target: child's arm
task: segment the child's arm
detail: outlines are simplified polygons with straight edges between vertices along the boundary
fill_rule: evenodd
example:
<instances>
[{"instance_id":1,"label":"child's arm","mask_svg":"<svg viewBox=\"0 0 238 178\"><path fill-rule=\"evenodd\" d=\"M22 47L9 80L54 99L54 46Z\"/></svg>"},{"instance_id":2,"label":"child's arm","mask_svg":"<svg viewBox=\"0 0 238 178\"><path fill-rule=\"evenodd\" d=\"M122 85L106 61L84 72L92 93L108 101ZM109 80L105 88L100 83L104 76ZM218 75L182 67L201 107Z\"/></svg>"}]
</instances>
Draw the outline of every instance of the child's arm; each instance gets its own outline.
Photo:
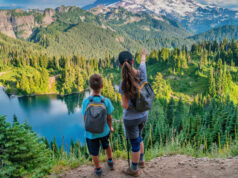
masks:
<instances>
[{"instance_id":1,"label":"child's arm","mask_svg":"<svg viewBox=\"0 0 238 178\"><path fill-rule=\"evenodd\" d=\"M112 119L111 115L108 115L107 120L107 122L109 126L111 132L114 132L114 129L112 127Z\"/></svg>"}]
</instances>

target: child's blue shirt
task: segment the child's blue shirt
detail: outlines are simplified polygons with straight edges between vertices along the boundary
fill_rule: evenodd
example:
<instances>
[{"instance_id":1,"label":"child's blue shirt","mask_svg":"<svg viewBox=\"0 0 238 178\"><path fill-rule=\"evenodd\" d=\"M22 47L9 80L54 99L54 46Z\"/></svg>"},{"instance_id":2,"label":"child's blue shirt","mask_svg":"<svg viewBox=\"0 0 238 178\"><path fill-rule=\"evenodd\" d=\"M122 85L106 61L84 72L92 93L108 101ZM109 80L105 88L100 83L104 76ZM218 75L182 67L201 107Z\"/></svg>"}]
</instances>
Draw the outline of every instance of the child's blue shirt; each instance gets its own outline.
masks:
<instances>
[{"instance_id":1,"label":"child's blue shirt","mask_svg":"<svg viewBox=\"0 0 238 178\"><path fill-rule=\"evenodd\" d=\"M86 138L91 139L101 138L106 136L110 133L110 129L107 122L106 122L103 133L97 134L96 134L86 131ZM105 98L105 102L104 103L106 107L107 111L108 116L109 115L113 112L114 108L110 100L111 99ZM82 111L83 117L84 118L86 110L87 107L89 103L90 103L89 98L85 98L83 101L82 107ZM93 101L96 102L101 102L101 99L105 97L101 96L99 97L93 97Z\"/></svg>"}]
</instances>

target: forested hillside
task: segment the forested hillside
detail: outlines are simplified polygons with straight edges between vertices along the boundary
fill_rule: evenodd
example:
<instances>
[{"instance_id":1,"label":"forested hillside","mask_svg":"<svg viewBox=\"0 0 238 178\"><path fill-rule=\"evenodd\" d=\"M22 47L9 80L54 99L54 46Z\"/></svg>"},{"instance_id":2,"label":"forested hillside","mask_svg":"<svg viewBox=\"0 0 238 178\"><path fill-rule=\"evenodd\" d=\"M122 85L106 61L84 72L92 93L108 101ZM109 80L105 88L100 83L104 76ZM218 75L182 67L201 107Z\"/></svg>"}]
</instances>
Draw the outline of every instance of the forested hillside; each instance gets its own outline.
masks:
<instances>
[{"instance_id":1,"label":"forested hillside","mask_svg":"<svg viewBox=\"0 0 238 178\"><path fill-rule=\"evenodd\" d=\"M237 155L238 99L238 41L224 39L220 42L216 41L206 41L190 44L191 48L184 45L172 48L155 48L148 52L147 61L148 78L154 89L156 98L143 135L145 139L146 159L149 160L162 154L185 153L196 156L224 157ZM104 87L101 93L112 100L116 109L112 116L117 120L114 124L115 132L113 136L112 145L116 157L125 157L126 143L121 120L122 110L120 104L121 98L114 86L120 83L120 70L117 60L118 49L125 49L122 44L126 43L132 45L130 49L138 49L134 53L137 67L140 62L141 52L140 48L144 45L148 39L160 39L154 32L140 40L138 35L144 31L139 29L144 25L138 21L134 21L137 17L123 10L116 15L112 13L103 15L105 28L101 28L94 15L88 14L88 22L81 22L73 25L78 18L72 19L60 16L62 23L55 23L34 33L34 38L38 44L10 38L4 35L0 34L0 85L4 86L7 93L19 95L49 94L54 93L65 95L77 92L82 92L88 88L88 77L95 72L103 74ZM13 126L7 123L4 117L1 117L0 152L4 152L1 174L5 176L13 175L17 177L22 176L43 175L48 174L53 165L52 171L57 171L58 167L75 167L83 163L88 163L90 158L86 147L72 141L67 152L63 146L56 145L55 138L50 144L46 138L38 140L27 125L20 125L15 117ZM78 36L85 36L83 40L85 47L81 46L87 53L100 49L101 58L91 57L86 58L74 51L80 50L75 47ZM139 30L134 33L130 32L125 20L117 20L118 14L129 16L133 16L132 21ZM145 15L146 20L142 22L149 26L152 32L155 27L161 28L160 23L147 15ZM96 43L93 33L99 34L108 43ZM27 157L26 164L22 166L20 158L27 153L34 156ZM23 140L34 140L27 142L23 141L20 147L15 136L21 134ZM119 33L114 32L109 28L120 29L119 25L126 29ZM98 49L94 49L87 37L98 45ZM18 159L8 150L17 150ZM130 41L123 40L122 35L131 36ZM61 55L57 55L64 50L72 51ZM111 42L112 37L118 39L118 43ZM148 41L154 47L159 44ZM108 47L116 51L104 51ZM45 162L44 167L40 166L41 161ZM132 43L138 40L141 44ZM176 32L173 37L176 40ZM109 24L113 24L110 28Z\"/></svg>"},{"instance_id":2,"label":"forested hillside","mask_svg":"<svg viewBox=\"0 0 238 178\"><path fill-rule=\"evenodd\" d=\"M178 23L166 18L160 18L146 14L134 14L123 9L122 8L116 9L105 14L98 14L92 10L93 14L76 7L75 8L71 8L66 12L60 12L55 14L56 22L45 28L36 29L30 38L30 41L36 42L45 47L50 54L55 55L81 55L85 57L103 58L107 49L111 55L116 55L119 51L127 49L135 53L138 48L145 46L149 49L156 48L160 48L163 46L170 48L191 42L191 40L182 40L190 34Z\"/></svg>"},{"instance_id":3,"label":"forested hillside","mask_svg":"<svg viewBox=\"0 0 238 178\"><path fill-rule=\"evenodd\" d=\"M0 32L12 37L33 42L43 47L49 56L68 56L79 55L88 58L104 58L106 51L115 57L120 50L131 50L134 54L137 50L145 47L149 51L153 49L161 49L162 47L171 48L182 47L184 44L190 48L195 41L216 40L219 42L226 38L229 40L238 38L237 33L237 26L225 26L214 29L204 33L195 35L191 32L187 31L180 23L167 16L159 16L146 12L141 12L133 13L120 7L116 8L98 7L87 11L77 7L70 7L62 6L55 9L45 9L44 11L36 10L32 10L24 11L19 9L13 10L4 10L0 11L0 17L4 20L0 22ZM11 22L9 19L13 19Z\"/></svg>"},{"instance_id":4,"label":"forested hillside","mask_svg":"<svg viewBox=\"0 0 238 178\"><path fill-rule=\"evenodd\" d=\"M148 56L148 73L151 81L158 80L165 80L165 86L161 88L163 91L166 87L165 96L183 97L190 100L199 94L214 96L229 96L234 102L238 102L237 93L237 82L238 78L237 73L237 62L238 50L237 41L232 40L231 43L226 39L219 43L215 41L211 42L193 43L191 50L186 47L171 49L163 48L159 50L153 49ZM107 75L107 79L111 80L109 85L119 85L119 69L117 65L117 58L113 56L107 51L102 59L95 58L87 59L79 55L65 56L50 56L43 52L39 46L33 46L33 50L23 50L21 47L9 48L7 43L1 43L1 56L6 57L1 61L0 69L8 72L0 76L1 82L7 89L9 93L22 94L33 94L52 93L69 94L73 92L83 91L87 86L87 78L94 72L101 72L105 75ZM137 62L139 62L140 54L140 49L135 55ZM8 37L2 35L3 39ZM15 43L20 42L15 39Z\"/></svg>"},{"instance_id":5,"label":"forested hillside","mask_svg":"<svg viewBox=\"0 0 238 178\"><path fill-rule=\"evenodd\" d=\"M235 11L223 11L223 8L219 8L214 11L215 6L201 6L189 0L181 1L173 0L173 6L167 6L167 16L159 15L153 12L166 13L161 9L157 9L161 5L156 1L149 1L149 6L142 6L146 1L135 1L141 6L135 6L129 2L123 4L131 6L136 11L130 11L121 7L111 8L101 6L87 11L78 7L62 6L55 9L35 10L0 10L0 63L0 87L4 89L10 99L10 95L23 96L29 96L51 94L56 94L56 97L69 96L68 99L61 99L62 109L63 100L67 100L65 108L70 115L75 111L80 112L80 105L83 95L71 102L70 98L74 97L76 93L85 94L89 87L88 80L93 73L100 73L103 77L103 85L102 94L111 100L115 110L112 114L115 133L110 138L114 157L125 159L127 150L122 118L121 96L118 92L118 88L121 78L121 69L118 62L118 53L124 50L129 50L135 58L135 68L139 66L143 47L148 51L146 58L148 80L154 89L155 95L153 106L149 113L149 118L142 135L145 143L145 156L147 161L161 155L186 154L196 157L223 157L238 156L238 34L238 27L230 25L222 26L200 34L195 34L191 31L185 30L201 27L203 31L211 26L218 20L220 25L225 17L216 14L228 14L232 22L236 23ZM39 138L27 123L19 123L15 114L11 124L6 121L6 117L0 114L0 177L43 177L49 174L57 174L63 169L70 169L92 161L86 146L77 141L64 144L64 136L60 146L54 137L50 141L45 138ZM175 8L177 12L183 11L180 22L171 19L174 14L168 13L171 7L177 5L183 5ZM191 13L185 12L191 9L191 3L195 7ZM105 153L101 152L102 160L106 159ZM212 20L203 18L207 13ZM99 0L94 3L106 3L104 0ZM166 5L171 5L167 1L161 1ZM48 116L49 110L47 110L47 121L50 120ZM183 10L179 7L190 7ZM191 22L192 16L197 17ZM224 24L229 24L226 18ZM111 3L116 0L106 2ZM151 7L153 11L148 11ZM190 14L189 18L186 14Z\"/></svg>"},{"instance_id":6,"label":"forested hillside","mask_svg":"<svg viewBox=\"0 0 238 178\"><path fill-rule=\"evenodd\" d=\"M148 78L154 89L156 98L143 134L145 140L146 160L165 154L187 154L198 157L204 156L217 157L238 156L237 147L238 110L237 106L238 98L238 70L238 41L229 41L225 39L220 43L207 41L193 44L190 51L186 47L171 49L164 48L151 51L147 56L147 64ZM103 75L104 85L102 93L113 101L116 111L113 115L115 119L113 126L115 130L111 142L115 157L125 157L126 141L121 120L122 110L119 103L121 98L112 85L119 84L120 70L115 58L112 58L108 52L104 59L87 60L80 56L66 57L50 57L46 55L34 55L35 53L24 53L24 58L13 49L8 51L2 50L0 54L7 57L1 64L1 72L7 72L0 76L1 83L7 87L7 92L22 95L45 93L50 92L50 77L57 76L54 85L54 91L63 94L69 94L73 92L81 92L88 87L87 78L96 71ZM52 171L56 172L63 167L73 168L91 161L86 146L81 146L79 142L72 142L67 148L57 145L54 138L50 144L46 138L39 139L40 143L30 141L36 139L34 135L27 124L20 125L15 117L12 127L6 122L4 117L0 117L1 138L0 136L1 150L6 151L2 167L4 171L0 175L11 175L20 176L43 175L48 174L49 170L53 165ZM23 142L20 148L15 136L20 132L23 140L28 138L29 142ZM28 152L36 157L27 157L26 165L22 165L20 159ZM140 62L141 52L139 50L135 55L137 67ZM9 150L16 150L19 157L14 157ZM44 167L40 164L39 159L45 162ZM4 50L4 43L0 47Z\"/></svg>"},{"instance_id":7,"label":"forested hillside","mask_svg":"<svg viewBox=\"0 0 238 178\"><path fill-rule=\"evenodd\" d=\"M216 41L220 42L225 38L229 39L227 40L238 39L238 26L230 25L226 25L224 26L218 27L203 33L195 35L191 37L188 38L191 39L198 41L203 41L208 40L206 41L211 41L218 40Z\"/></svg>"}]
</instances>

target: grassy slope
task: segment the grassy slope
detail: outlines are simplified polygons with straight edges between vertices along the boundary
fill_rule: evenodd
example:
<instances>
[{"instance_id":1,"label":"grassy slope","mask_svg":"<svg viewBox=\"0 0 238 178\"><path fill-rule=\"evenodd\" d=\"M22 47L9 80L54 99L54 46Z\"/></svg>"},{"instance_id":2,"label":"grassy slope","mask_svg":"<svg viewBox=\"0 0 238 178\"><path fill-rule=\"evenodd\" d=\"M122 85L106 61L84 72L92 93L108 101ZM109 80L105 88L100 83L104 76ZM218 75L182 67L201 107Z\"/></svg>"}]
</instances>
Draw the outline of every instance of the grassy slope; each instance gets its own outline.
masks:
<instances>
[{"instance_id":1,"label":"grassy slope","mask_svg":"<svg viewBox=\"0 0 238 178\"><path fill-rule=\"evenodd\" d=\"M202 93L203 94L207 94L208 92L208 78L210 69L209 65L204 67L202 72L198 72L197 70L199 61L194 61L190 64L189 64L188 68L184 69L179 73L174 73L168 70L168 68L159 64L152 65L147 67L148 77L152 83L158 71L159 72L162 73L164 78L168 81L171 87L173 92L172 95L176 98L183 97L183 99L189 102L193 101L193 98L197 95ZM229 94L232 100L236 103L238 103L238 83L234 81L233 82L233 88L230 89ZM237 67L234 67L232 71L237 72L238 71Z\"/></svg>"}]
</instances>

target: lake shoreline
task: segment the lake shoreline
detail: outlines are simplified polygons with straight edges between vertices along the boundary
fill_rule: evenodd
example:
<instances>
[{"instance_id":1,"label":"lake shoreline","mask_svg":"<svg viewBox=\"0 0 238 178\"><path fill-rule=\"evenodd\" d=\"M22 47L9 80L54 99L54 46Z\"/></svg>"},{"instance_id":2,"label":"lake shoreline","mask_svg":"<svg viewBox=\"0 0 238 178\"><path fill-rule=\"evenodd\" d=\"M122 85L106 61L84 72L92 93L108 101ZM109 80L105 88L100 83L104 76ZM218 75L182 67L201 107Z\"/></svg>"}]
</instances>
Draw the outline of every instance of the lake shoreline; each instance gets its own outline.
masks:
<instances>
[{"instance_id":1,"label":"lake shoreline","mask_svg":"<svg viewBox=\"0 0 238 178\"><path fill-rule=\"evenodd\" d=\"M71 138L75 141L80 141L82 144L85 143L83 119L81 111L81 107L83 99L88 95L88 91L84 94L78 94L72 95L68 97L53 95L40 95L36 97L25 96L25 97L14 96L10 96L6 93L4 88L0 86L0 115L6 117L6 121L12 124L13 122L14 115L16 116L19 123L22 124L26 122L39 137L47 138L48 141L51 142L55 140L57 145L62 145L62 139L64 136L64 145L70 145Z\"/></svg>"},{"instance_id":2,"label":"lake shoreline","mask_svg":"<svg viewBox=\"0 0 238 178\"><path fill-rule=\"evenodd\" d=\"M14 96L19 98L24 97L29 97L40 96L44 96L57 95L63 97L68 96L74 94L80 94L84 93L88 91L90 91L90 89L88 88L81 92L73 92L69 94L63 94L65 95L58 93L45 93L39 94L23 95L18 95L14 93L11 93L7 92L7 88L2 85L0 85L0 89L2 88L6 94L10 96Z\"/></svg>"}]
</instances>

